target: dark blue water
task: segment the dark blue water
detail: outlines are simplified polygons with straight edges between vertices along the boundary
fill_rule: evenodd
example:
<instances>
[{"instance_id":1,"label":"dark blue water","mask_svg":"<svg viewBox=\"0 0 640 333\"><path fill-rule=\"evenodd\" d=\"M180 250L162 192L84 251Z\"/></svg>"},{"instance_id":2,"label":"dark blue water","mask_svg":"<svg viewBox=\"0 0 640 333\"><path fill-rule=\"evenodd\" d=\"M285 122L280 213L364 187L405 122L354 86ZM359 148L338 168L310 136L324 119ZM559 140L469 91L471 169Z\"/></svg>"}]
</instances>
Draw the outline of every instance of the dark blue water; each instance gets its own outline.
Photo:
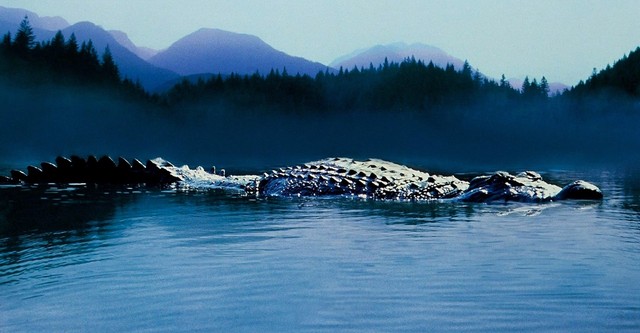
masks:
<instances>
[{"instance_id":1,"label":"dark blue water","mask_svg":"<svg viewBox=\"0 0 640 333\"><path fill-rule=\"evenodd\" d=\"M0 218L0 332L144 331L269 332L404 331L639 331L640 323L640 180L627 174L602 172L583 174L552 172L544 176L556 183L565 183L570 179L583 178L598 184L607 196L603 202L571 202L541 204L392 203L347 199L256 199L226 196L216 192L182 193L157 191L62 189L1 189Z\"/></svg>"}]
</instances>

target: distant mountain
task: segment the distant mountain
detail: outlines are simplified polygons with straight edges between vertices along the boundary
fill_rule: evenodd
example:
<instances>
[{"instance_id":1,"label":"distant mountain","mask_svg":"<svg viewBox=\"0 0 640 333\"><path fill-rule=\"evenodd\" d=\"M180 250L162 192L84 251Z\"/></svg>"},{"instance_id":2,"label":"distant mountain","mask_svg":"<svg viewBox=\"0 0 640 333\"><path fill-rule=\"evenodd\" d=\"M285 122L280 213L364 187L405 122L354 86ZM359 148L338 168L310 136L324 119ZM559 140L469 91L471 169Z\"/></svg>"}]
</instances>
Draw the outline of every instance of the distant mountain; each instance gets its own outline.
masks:
<instances>
[{"instance_id":1,"label":"distant mountain","mask_svg":"<svg viewBox=\"0 0 640 333\"><path fill-rule=\"evenodd\" d=\"M41 17L35 13L24 9L12 8L8 8L0 6L0 21L14 25L16 26L10 30L17 30L17 27L26 15L28 17L31 25L34 28L51 31L61 30L69 26L69 23L64 19L60 17ZM4 30L3 34L7 32Z\"/></svg>"},{"instance_id":2,"label":"distant mountain","mask_svg":"<svg viewBox=\"0 0 640 333\"><path fill-rule=\"evenodd\" d=\"M115 61L118 66L122 76L134 80L139 79L142 85L148 90L153 90L158 86L167 81L172 80L178 77L176 73L150 64L119 43L110 33L90 22L81 22L61 30L66 39L73 33L79 42L91 40L99 54L102 54L108 45Z\"/></svg>"},{"instance_id":3,"label":"distant mountain","mask_svg":"<svg viewBox=\"0 0 640 333\"><path fill-rule=\"evenodd\" d=\"M126 33L122 31L116 30L111 30L107 32L109 32L114 38L117 42L144 60L146 60L158 53L158 51L150 48L137 46L131 41Z\"/></svg>"},{"instance_id":4,"label":"distant mountain","mask_svg":"<svg viewBox=\"0 0 640 333\"><path fill-rule=\"evenodd\" d=\"M12 8L8 8L0 6L0 35L3 36L8 32L10 32L12 37L14 36L22 20L27 16L38 40L50 40L55 35L55 31L63 29L69 26L69 23L60 17L40 17L35 13L24 9Z\"/></svg>"},{"instance_id":5,"label":"distant mountain","mask_svg":"<svg viewBox=\"0 0 640 333\"><path fill-rule=\"evenodd\" d=\"M569 86L563 83L559 82L551 82L550 84L549 82L550 94L551 95L558 93L560 94L562 93L566 90L570 88Z\"/></svg>"},{"instance_id":6,"label":"distant mountain","mask_svg":"<svg viewBox=\"0 0 640 333\"><path fill-rule=\"evenodd\" d=\"M81 22L70 26L68 22L59 17L40 17L36 13L23 9L0 7L0 34L3 35L10 31L13 37L22 20L27 16L38 41L50 40L59 29L67 40L73 32L80 45L84 41L91 40L100 55L108 45L113 56L120 70L121 75L135 81L139 79L142 85L148 90L152 90L165 82L179 78L177 74L168 70L151 65L137 54L144 56L146 52L150 57L150 51L135 46L128 38L125 33L117 31L108 32L92 23L88 22Z\"/></svg>"},{"instance_id":7,"label":"distant mountain","mask_svg":"<svg viewBox=\"0 0 640 333\"><path fill-rule=\"evenodd\" d=\"M291 76L297 73L313 75L328 68L324 65L298 57L291 56L270 46L256 36L236 33L215 29L201 29L175 42L167 49L148 59L150 63L173 71L181 75L189 75L205 73L224 74L234 73L241 74L252 74L257 71L263 74L268 74L272 68L281 71L285 68Z\"/></svg>"},{"instance_id":8,"label":"distant mountain","mask_svg":"<svg viewBox=\"0 0 640 333\"><path fill-rule=\"evenodd\" d=\"M439 48L432 46L418 43L409 45L405 43L395 43L386 45L379 45L366 49L357 50L350 54L338 58L329 65L334 68L342 67L349 70L355 66L359 68L363 67L368 68L371 63L375 67L385 62L385 58L390 62L400 63L407 58L413 57L417 60L421 60L427 63L432 62L436 65L443 68L448 64L453 64L456 69L462 68L464 61L448 54Z\"/></svg>"}]
</instances>

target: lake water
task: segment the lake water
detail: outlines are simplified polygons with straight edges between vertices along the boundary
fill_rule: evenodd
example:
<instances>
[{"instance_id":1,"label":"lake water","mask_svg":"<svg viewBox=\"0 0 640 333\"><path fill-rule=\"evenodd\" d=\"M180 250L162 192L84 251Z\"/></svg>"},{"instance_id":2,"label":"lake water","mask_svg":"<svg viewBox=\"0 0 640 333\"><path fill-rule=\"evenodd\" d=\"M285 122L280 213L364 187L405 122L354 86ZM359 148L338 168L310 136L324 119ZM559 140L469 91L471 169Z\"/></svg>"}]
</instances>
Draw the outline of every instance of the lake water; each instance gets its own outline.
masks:
<instances>
[{"instance_id":1,"label":"lake water","mask_svg":"<svg viewBox=\"0 0 640 333\"><path fill-rule=\"evenodd\" d=\"M544 178L561 185L578 177L598 184L606 196L602 202L569 202L542 204L495 204L380 202L346 198L260 199L230 196L215 192L138 191L117 189L0 189L0 332L186 331L222 332L469 331L640 331L640 179L627 173L605 172L573 173L556 171L544 174Z\"/></svg>"}]
</instances>

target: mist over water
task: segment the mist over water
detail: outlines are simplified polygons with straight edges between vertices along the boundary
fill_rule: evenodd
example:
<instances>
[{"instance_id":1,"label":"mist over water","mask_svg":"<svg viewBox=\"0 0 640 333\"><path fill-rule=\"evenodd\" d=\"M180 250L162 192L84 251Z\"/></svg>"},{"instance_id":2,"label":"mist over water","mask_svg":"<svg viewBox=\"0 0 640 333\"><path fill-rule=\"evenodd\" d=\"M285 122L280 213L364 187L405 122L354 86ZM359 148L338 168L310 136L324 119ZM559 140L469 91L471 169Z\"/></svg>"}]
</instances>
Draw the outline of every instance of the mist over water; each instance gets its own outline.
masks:
<instances>
[{"instance_id":1,"label":"mist over water","mask_svg":"<svg viewBox=\"0 0 640 333\"><path fill-rule=\"evenodd\" d=\"M580 118L569 112L507 113L482 107L430 113L379 111L300 113L269 109L243 109L216 104L170 109L125 102L103 93L44 87L27 91L5 87L2 96L0 161L16 169L61 155L111 154L143 159L161 156L177 164L229 167L253 172L332 156L377 157L432 171L453 172L538 169L550 183L565 184L578 178L591 181L603 190L605 201L538 204L472 204L452 202L388 202L342 198L267 198L236 197L213 191L187 192L127 188L19 187L0 189L0 330L17 331L165 330L170 331L414 331L521 331L560 330L635 331L640 327L637 295L640 204L637 175L616 171L637 160L636 116L621 109L601 117ZM578 172L549 171L564 167Z\"/></svg>"},{"instance_id":2,"label":"mist over water","mask_svg":"<svg viewBox=\"0 0 640 333\"><path fill-rule=\"evenodd\" d=\"M79 95L74 89L43 86L29 90L14 88L7 83L0 94L2 106L0 140L5 143L0 149L0 158L5 161L25 161L31 163L54 159L58 155L110 155L144 159L160 156L179 164L215 164L242 168L280 166L333 156L360 158L375 157L412 165L455 171L485 171L493 169L604 167L623 167L636 164L640 158L636 153L640 147L640 133L635 129L640 120L638 113L615 109L598 113L561 107L505 112L504 107L492 109L491 105L480 105L476 108L451 108L432 112L396 111L374 111L286 112L270 109L229 107L216 103L167 109L155 105L126 102L102 92L83 89Z\"/></svg>"}]
</instances>

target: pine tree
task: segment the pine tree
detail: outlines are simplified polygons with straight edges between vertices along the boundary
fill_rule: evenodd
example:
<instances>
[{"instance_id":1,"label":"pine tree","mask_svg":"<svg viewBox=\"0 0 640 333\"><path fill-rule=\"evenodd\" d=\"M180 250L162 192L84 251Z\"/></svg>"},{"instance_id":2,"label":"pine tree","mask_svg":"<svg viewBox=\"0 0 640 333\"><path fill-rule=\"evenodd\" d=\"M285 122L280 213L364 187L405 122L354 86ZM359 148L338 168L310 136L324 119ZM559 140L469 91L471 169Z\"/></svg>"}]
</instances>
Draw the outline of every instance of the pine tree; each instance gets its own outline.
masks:
<instances>
[{"instance_id":1,"label":"pine tree","mask_svg":"<svg viewBox=\"0 0 640 333\"><path fill-rule=\"evenodd\" d=\"M500 81L500 87L505 88L511 88L511 86L509 82L506 78L504 74L502 74Z\"/></svg>"},{"instance_id":2,"label":"pine tree","mask_svg":"<svg viewBox=\"0 0 640 333\"><path fill-rule=\"evenodd\" d=\"M527 95L530 92L531 84L529 80L528 76L526 76L521 87L521 92L523 95Z\"/></svg>"},{"instance_id":3,"label":"pine tree","mask_svg":"<svg viewBox=\"0 0 640 333\"><path fill-rule=\"evenodd\" d=\"M461 73L464 77L469 78L473 77L472 76L472 70L470 65L466 59L463 65Z\"/></svg>"},{"instance_id":4,"label":"pine tree","mask_svg":"<svg viewBox=\"0 0 640 333\"><path fill-rule=\"evenodd\" d=\"M115 63L110 50L109 46L107 46L103 54L102 59L102 71L106 79L110 81L118 81L120 80L118 67Z\"/></svg>"},{"instance_id":5,"label":"pine tree","mask_svg":"<svg viewBox=\"0 0 640 333\"><path fill-rule=\"evenodd\" d=\"M61 31L58 31L49 43L43 45L44 57L46 58L43 60L56 69L60 69L63 67L69 67L65 65L67 65L68 61L65 54L65 39Z\"/></svg>"},{"instance_id":6,"label":"pine tree","mask_svg":"<svg viewBox=\"0 0 640 333\"><path fill-rule=\"evenodd\" d=\"M51 41L50 46L54 52L55 53L62 53L65 47L65 39L61 31L58 31L55 35L53 39Z\"/></svg>"},{"instance_id":7,"label":"pine tree","mask_svg":"<svg viewBox=\"0 0 640 333\"><path fill-rule=\"evenodd\" d=\"M9 32L7 32L3 37L2 41L0 45L0 49L3 51L7 51L11 49L12 45L11 37L11 33Z\"/></svg>"},{"instance_id":8,"label":"pine tree","mask_svg":"<svg viewBox=\"0 0 640 333\"><path fill-rule=\"evenodd\" d=\"M540 92L542 96L543 97L547 97L549 96L550 88L547 79L543 76L539 85Z\"/></svg>"},{"instance_id":9,"label":"pine tree","mask_svg":"<svg viewBox=\"0 0 640 333\"><path fill-rule=\"evenodd\" d=\"M100 65L98 58L97 52L95 49L91 40L87 42L83 42L80 49L78 56L81 67L82 72L85 76L90 77L96 77L99 71Z\"/></svg>"},{"instance_id":10,"label":"pine tree","mask_svg":"<svg viewBox=\"0 0 640 333\"><path fill-rule=\"evenodd\" d=\"M97 52L93 44L92 40L87 41L89 42L83 42L83 43L80 49L80 54L83 58L84 59L92 59L96 61L96 64L98 59Z\"/></svg>"},{"instance_id":11,"label":"pine tree","mask_svg":"<svg viewBox=\"0 0 640 333\"><path fill-rule=\"evenodd\" d=\"M69 56L73 56L77 54L78 50L78 43L76 37L74 33L72 33L69 39L66 44L67 55Z\"/></svg>"},{"instance_id":12,"label":"pine tree","mask_svg":"<svg viewBox=\"0 0 640 333\"><path fill-rule=\"evenodd\" d=\"M14 41L13 46L16 51L18 55L23 56L23 57L27 55L34 45L35 37L33 30L30 24L27 16L25 16L20 25L15 37Z\"/></svg>"},{"instance_id":13,"label":"pine tree","mask_svg":"<svg viewBox=\"0 0 640 333\"><path fill-rule=\"evenodd\" d=\"M480 71L475 71L474 75L473 76L473 81L476 86L476 87L480 87L482 84L484 80L482 74L481 75Z\"/></svg>"}]
</instances>

